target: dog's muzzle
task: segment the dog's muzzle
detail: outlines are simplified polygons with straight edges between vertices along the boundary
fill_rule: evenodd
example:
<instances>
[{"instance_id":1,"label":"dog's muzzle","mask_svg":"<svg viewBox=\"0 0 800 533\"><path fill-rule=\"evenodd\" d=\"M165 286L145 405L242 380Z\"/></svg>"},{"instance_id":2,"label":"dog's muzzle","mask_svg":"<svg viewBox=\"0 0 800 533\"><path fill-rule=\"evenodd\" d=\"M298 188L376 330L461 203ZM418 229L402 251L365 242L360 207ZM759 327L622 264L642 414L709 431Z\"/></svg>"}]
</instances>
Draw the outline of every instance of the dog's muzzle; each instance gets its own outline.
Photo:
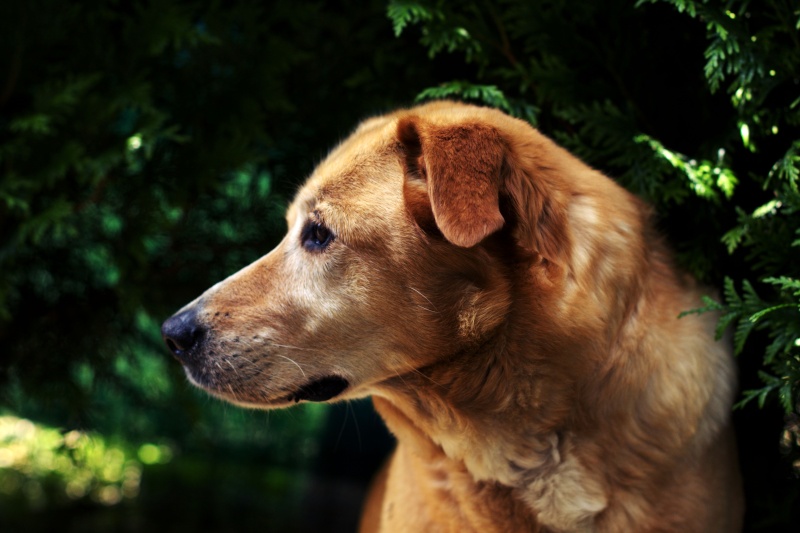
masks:
<instances>
[{"instance_id":1,"label":"dog's muzzle","mask_svg":"<svg viewBox=\"0 0 800 533\"><path fill-rule=\"evenodd\" d=\"M219 376L215 377L205 367L203 359L204 355L204 346L209 336L207 327L201 324L198 319L197 305L173 315L162 324L161 331L164 342L172 354L186 369L193 383L209 390L216 390ZM280 399L284 402L323 402L333 399L346 390L350 386L348 380L339 376L331 375L314 379L301 386L294 392Z\"/></svg>"}]
</instances>

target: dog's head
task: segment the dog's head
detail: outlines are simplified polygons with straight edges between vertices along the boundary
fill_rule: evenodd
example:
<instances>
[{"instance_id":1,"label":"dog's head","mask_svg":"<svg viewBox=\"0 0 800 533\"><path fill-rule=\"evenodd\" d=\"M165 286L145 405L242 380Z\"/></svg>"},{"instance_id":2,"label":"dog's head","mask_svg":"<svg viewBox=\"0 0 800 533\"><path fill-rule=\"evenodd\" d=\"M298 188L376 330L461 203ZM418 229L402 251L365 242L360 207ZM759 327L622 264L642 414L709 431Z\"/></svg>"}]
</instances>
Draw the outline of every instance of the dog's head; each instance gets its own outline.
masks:
<instances>
[{"instance_id":1,"label":"dog's head","mask_svg":"<svg viewBox=\"0 0 800 533\"><path fill-rule=\"evenodd\" d=\"M272 252L211 288L164 323L161 331L170 350L180 360L192 382L217 396L239 404L274 408L297 402L363 397L379 390L383 382L461 355L498 333L512 305L512 274L521 262L540 270L545 279L556 265L566 243L558 194L538 195L535 181L520 179L521 167L535 168L538 162L518 160L531 150L519 143L550 142L541 137L530 138L531 127L494 110L451 103L436 103L367 120L323 161L299 192L287 213L288 234ZM541 167L542 180L546 180L547 168Z\"/></svg>"}]
</instances>

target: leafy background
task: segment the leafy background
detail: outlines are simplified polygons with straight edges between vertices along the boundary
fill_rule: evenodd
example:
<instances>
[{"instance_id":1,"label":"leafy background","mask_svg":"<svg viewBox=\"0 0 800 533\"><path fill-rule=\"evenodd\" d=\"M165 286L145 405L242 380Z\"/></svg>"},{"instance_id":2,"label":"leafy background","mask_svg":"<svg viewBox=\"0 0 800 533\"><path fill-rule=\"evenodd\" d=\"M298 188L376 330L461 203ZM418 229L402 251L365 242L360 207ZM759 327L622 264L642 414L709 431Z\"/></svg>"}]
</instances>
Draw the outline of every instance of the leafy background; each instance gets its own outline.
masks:
<instances>
[{"instance_id":1,"label":"leafy background","mask_svg":"<svg viewBox=\"0 0 800 533\"><path fill-rule=\"evenodd\" d=\"M669 237L683 267L714 288L700 311L721 310L720 335L731 334L739 361L742 393L735 414L748 500L747 531L795 531L798 524L798 388L800 381L800 202L797 177L800 166L800 4L795 0L521 1L239 1L183 0L63 2L10 0L0 3L0 515L2 531L139 531L354 530L365 486L391 442L367 402L328 406L311 405L273 413L249 412L226 406L192 389L160 343L159 322L210 285L271 249L284 234L283 210L298 185L331 146L365 116L424 99L450 97L495 106L523 118L654 205L661 230Z\"/></svg>"}]
</instances>

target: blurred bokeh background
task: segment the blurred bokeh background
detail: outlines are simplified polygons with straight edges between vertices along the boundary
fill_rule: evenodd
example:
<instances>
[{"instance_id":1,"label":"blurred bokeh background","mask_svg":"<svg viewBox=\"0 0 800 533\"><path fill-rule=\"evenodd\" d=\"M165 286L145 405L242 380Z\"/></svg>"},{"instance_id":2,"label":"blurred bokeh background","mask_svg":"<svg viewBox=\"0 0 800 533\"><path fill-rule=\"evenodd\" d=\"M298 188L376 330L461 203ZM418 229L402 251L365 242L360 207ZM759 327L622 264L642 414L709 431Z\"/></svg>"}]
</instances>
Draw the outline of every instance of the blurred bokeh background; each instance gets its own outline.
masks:
<instances>
[{"instance_id":1,"label":"blurred bokeh background","mask_svg":"<svg viewBox=\"0 0 800 533\"><path fill-rule=\"evenodd\" d=\"M364 117L425 99L448 97L499 107L528 121L656 206L659 226L676 249L681 266L712 286L706 310L721 310L720 332L731 331L740 364L741 395L735 413L748 500L747 531L797 531L800 524L797 394L800 375L800 79L800 1L791 0L705 2L698 0L616 0L380 1L44 0L0 1L0 531L94 532L113 531L354 531L368 481L391 447L391 439L368 401L336 405L304 405L278 412L245 411L219 402L190 387L160 340L159 323L210 285L271 250L285 232L283 213L295 190L319 160Z\"/></svg>"}]
</instances>

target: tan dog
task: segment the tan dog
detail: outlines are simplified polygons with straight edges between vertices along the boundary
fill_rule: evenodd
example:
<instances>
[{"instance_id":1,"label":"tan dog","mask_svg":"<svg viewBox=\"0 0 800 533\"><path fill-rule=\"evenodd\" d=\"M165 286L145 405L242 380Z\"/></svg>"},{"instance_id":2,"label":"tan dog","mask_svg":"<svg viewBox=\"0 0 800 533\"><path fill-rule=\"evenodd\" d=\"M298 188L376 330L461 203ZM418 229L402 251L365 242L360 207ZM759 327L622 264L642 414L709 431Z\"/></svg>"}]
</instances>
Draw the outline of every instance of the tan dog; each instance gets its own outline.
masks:
<instances>
[{"instance_id":1,"label":"tan dog","mask_svg":"<svg viewBox=\"0 0 800 533\"><path fill-rule=\"evenodd\" d=\"M168 346L184 365L190 381L219 397L244 406L278 409L302 401L329 401L370 396L398 440L396 451L372 488L362 522L362 531L403 532L732 532L741 529L741 489L729 417L735 374L727 346L713 341L714 315L678 317L680 312L700 306L700 290L690 278L676 272L669 254L649 225L647 210L640 201L524 123L494 110L440 101L367 120L319 166L297 196L288 213L289 233L273 252L213 287L169 320L161 328Z\"/></svg>"}]
</instances>

